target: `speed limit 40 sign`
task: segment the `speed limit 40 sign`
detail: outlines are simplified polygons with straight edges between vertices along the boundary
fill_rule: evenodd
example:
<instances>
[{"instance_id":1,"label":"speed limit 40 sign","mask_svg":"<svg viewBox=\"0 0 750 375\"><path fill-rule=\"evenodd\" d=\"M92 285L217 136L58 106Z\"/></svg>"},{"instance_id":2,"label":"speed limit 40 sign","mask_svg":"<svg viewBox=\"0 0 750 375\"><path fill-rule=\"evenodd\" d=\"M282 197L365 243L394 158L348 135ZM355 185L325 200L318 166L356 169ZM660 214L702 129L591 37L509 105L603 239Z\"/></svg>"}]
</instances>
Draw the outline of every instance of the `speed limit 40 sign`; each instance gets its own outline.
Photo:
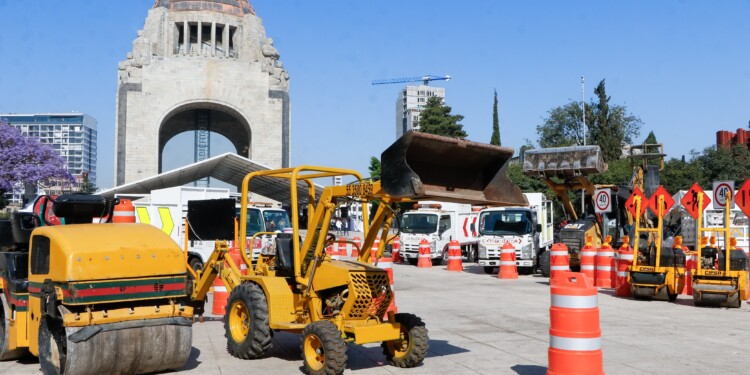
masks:
<instances>
[{"instance_id":1,"label":"speed limit 40 sign","mask_svg":"<svg viewBox=\"0 0 750 375\"><path fill-rule=\"evenodd\" d=\"M604 189L599 189L595 190L593 198L594 198L594 205L596 213L608 213L612 211L611 202L611 189L606 188Z\"/></svg>"},{"instance_id":2,"label":"speed limit 40 sign","mask_svg":"<svg viewBox=\"0 0 750 375\"><path fill-rule=\"evenodd\" d=\"M730 208L735 208L734 199L734 181L713 181L713 209L723 209L727 202L727 197L730 196L733 198L730 201Z\"/></svg>"}]
</instances>

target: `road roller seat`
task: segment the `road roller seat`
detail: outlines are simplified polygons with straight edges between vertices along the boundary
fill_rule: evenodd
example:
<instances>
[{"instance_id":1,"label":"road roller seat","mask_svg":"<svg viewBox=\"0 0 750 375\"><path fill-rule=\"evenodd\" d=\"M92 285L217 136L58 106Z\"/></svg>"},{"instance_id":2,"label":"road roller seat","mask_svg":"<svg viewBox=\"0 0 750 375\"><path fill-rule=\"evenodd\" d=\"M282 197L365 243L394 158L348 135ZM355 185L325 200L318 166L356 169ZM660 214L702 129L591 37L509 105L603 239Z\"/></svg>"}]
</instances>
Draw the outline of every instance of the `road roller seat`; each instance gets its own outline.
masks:
<instances>
[{"instance_id":1,"label":"road roller seat","mask_svg":"<svg viewBox=\"0 0 750 375\"><path fill-rule=\"evenodd\" d=\"M288 277L294 277L294 255L293 238L291 233L278 233L275 240L276 248L276 271L279 276Z\"/></svg>"}]
</instances>

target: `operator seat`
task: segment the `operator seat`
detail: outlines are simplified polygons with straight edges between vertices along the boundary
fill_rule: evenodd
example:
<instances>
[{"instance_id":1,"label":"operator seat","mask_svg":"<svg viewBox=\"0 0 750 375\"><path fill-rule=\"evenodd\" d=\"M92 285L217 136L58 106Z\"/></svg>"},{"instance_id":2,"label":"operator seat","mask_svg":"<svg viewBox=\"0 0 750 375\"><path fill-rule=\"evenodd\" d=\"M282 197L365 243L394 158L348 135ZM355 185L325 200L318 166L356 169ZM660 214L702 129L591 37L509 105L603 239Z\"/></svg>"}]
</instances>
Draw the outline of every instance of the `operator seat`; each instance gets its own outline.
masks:
<instances>
[{"instance_id":1,"label":"operator seat","mask_svg":"<svg viewBox=\"0 0 750 375\"><path fill-rule=\"evenodd\" d=\"M283 277L292 277L294 276L293 233L278 233L275 238L276 250L276 274Z\"/></svg>"}]
</instances>

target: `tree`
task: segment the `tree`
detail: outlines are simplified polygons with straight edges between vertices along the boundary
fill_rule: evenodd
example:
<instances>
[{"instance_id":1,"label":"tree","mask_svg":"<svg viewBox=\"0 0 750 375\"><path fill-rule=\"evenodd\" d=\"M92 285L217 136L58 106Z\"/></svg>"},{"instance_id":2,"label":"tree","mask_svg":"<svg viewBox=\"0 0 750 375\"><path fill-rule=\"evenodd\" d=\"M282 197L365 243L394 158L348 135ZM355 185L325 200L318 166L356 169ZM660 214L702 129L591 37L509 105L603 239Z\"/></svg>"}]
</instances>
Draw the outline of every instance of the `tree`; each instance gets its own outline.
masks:
<instances>
[{"instance_id":1,"label":"tree","mask_svg":"<svg viewBox=\"0 0 750 375\"><path fill-rule=\"evenodd\" d=\"M748 170L750 170L750 152L745 145L734 145L730 148L726 148L722 147L716 148L712 146L704 149L703 154L697 158L697 162L700 164L702 172L702 180L700 181L702 186L711 186L713 181L722 180L730 180L735 181L735 186L740 186L748 176Z\"/></svg>"},{"instance_id":2,"label":"tree","mask_svg":"<svg viewBox=\"0 0 750 375\"><path fill-rule=\"evenodd\" d=\"M624 105L610 105L610 97L606 96L604 81L603 79L595 90L599 102L589 102L586 107L586 119L590 119L586 125L586 144L595 144L601 147L606 162L620 158L622 146L632 143L633 139L639 135L642 122L638 117L629 113ZM565 105L551 109L541 125L537 125L538 142L541 147L558 147L584 144L583 133L581 102L573 101Z\"/></svg>"},{"instance_id":3,"label":"tree","mask_svg":"<svg viewBox=\"0 0 750 375\"><path fill-rule=\"evenodd\" d=\"M45 184L57 179L68 181L72 181L72 176L66 171L64 162L61 158L49 145L43 144L34 139L26 137L17 129L6 122L0 122L0 194L4 194L13 190L16 184L23 183Z\"/></svg>"},{"instance_id":4,"label":"tree","mask_svg":"<svg viewBox=\"0 0 750 375\"><path fill-rule=\"evenodd\" d=\"M79 188L79 191L83 193L89 194L93 194L97 189L97 187L90 181L88 172L84 172L83 174L83 178Z\"/></svg>"},{"instance_id":5,"label":"tree","mask_svg":"<svg viewBox=\"0 0 750 375\"><path fill-rule=\"evenodd\" d=\"M494 93L493 116L493 130L490 142L491 145L495 145L500 146L501 144L499 127L498 112L498 104L497 93L495 89Z\"/></svg>"},{"instance_id":6,"label":"tree","mask_svg":"<svg viewBox=\"0 0 750 375\"><path fill-rule=\"evenodd\" d=\"M660 182L672 195L680 190L688 190L693 183L697 182L703 186L708 186L703 183L704 179L703 175L703 171L699 162L699 154L693 150L690 161L685 161L684 158L680 159L672 158L665 163L665 168L660 173Z\"/></svg>"},{"instance_id":7,"label":"tree","mask_svg":"<svg viewBox=\"0 0 750 375\"><path fill-rule=\"evenodd\" d=\"M380 160L376 157L372 156L370 160L370 164L368 168L368 170L370 174L370 178L375 181L380 180L381 176L381 164Z\"/></svg>"},{"instance_id":8,"label":"tree","mask_svg":"<svg viewBox=\"0 0 750 375\"><path fill-rule=\"evenodd\" d=\"M463 129L463 125L458 122L463 120L464 116L451 114L451 107L444 105L442 98L433 96L428 99L424 108L420 114L420 119L418 123L419 131L426 133L462 139L465 139L468 135Z\"/></svg>"}]
</instances>

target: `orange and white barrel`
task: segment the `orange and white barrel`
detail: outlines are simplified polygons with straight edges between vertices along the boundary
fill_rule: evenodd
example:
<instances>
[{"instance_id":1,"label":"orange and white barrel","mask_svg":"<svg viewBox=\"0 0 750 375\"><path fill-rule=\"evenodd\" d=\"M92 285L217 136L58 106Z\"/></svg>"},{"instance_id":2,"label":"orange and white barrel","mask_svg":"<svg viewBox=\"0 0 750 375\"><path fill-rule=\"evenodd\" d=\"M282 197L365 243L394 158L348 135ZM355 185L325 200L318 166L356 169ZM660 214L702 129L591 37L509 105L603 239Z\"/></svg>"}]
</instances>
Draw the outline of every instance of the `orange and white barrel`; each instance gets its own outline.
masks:
<instances>
[{"instance_id":1,"label":"orange and white barrel","mask_svg":"<svg viewBox=\"0 0 750 375\"><path fill-rule=\"evenodd\" d=\"M217 276L214 280L213 284L213 293L212 314L215 315L224 316L226 312L225 310L229 294L227 289L220 277Z\"/></svg>"},{"instance_id":2,"label":"orange and white barrel","mask_svg":"<svg viewBox=\"0 0 750 375\"><path fill-rule=\"evenodd\" d=\"M459 242L456 240L452 240L449 244L447 258L447 265L446 270L450 271L459 272L463 271L461 249Z\"/></svg>"},{"instance_id":3,"label":"orange and white barrel","mask_svg":"<svg viewBox=\"0 0 750 375\"><path fill-rule=\"evenodd\" d=\"M397 307L395 303L394 275L393 272L393 257L385 257L378 260L378 267L384 269L388 275L390 287L392 292L392 298L386 313L392 311L395 315L397 312Z\"/></svg>"},{"instance_id":4,"label":"orange and white barrel","mask_svg":"<svg viewBox=\"0 0 750 375\"><path fill-rule=\"evenodd\" d=\"M498 274L498 278L503 279L518 279L517 267L516 265L515 256L516 254L514 245L509 242L505 242L501 248L500 261L499 260L500 265Z\"/></svg>"},{"instance_id":5,"label":"orange and white barrel","mask_svg":"<svg viewBox=\"0 0 750 375\"><path fill-rule=\"evenodd\" d=\"M585 274L571 272L562 272L550 280L551 292L550 323L550 345L548 351L548 375L566 375L570 374L591 375L603 375L603 359L597 289Z\"/></svg>"},{"instance_id":6,"label":"orange and white barrel","mask_svg":"<svg viewBox=\"0 0 750 375\"><path fill-rule=\"evenodd\" d=\"M613 288L612 278L614 255L615 254L614 250L609 243L605 241L598 250L596 261L596 278L595 283L597 287L604 288Z\"/></svg>"},{"instance_id":7,"label":"orange and white barrel","mask_svg":"<svg viewBox=\"0 0 750 375\"><path fill-rule=\"evenodd\" d=\"M550 251L550 278L555 278L559 274L570 271L569 262L569 255L567 246L563 243L556 243L551 246Z\"/></svg>"},{"instance_id":8,"label":"orange and white barrel","mask_svg":"<svg viewBox=\"0 0 750 375\"><path fill-rule=\"evenodd\" d=\"M692 277L694 272L697 268L697 263L698 259L697 256L697 252L691 251L685 253L686 260L685 269L685 286L683 289L682 294L692 296L693 294Z\"/></svg>"},{"instance_id":9,"label":"orange and white barrel","mask_svg":"<svg viewBox=\"0 0 750 375\"><path fill-rule=\"evenodd\" d=\"M422 239L419 246L418 261L418 265L417 263L418 268L432 268L432 263L430 253L430 247L429 243L426 239Z\"/></svg>"},{"instance_id":10,"label":"orange and white barrel","mask_svg":"<svg viewBox=\"0 0 750 375\"><path fill-rule=\"evenodd\" d=\"M135 208L131 200L127 199L120 199L119 204L115 205L113 209L113 223L136 223L135 212Z\"/></svg>"},{"instance_id":11,"label":"orange and white barrel","mask_svg":"<svg viewBox=\"0 0 750 375\"><path fill-rule=\"evenodd\" d=\"M581 250L580 255L580 272L584 274L591 280L595 280L595 266L597 251L593 246L591 242L591 237L587 237L587 241L585 245Z\"/></svg>"},{"instance_id":12,"label":"orange and white barrel","mask_svg":"<svg viewBox=\"0 0 750 375\"><path fill-rule=\"evenodd\" d=\"M628 278L629 278L629 272L634 259L634 252L629 243L629 239L626 241L624 240L622 245L618 251L618 255L616 261L615 296L622 297L629 297L632 295Z\"/></svg>"},{"instance_id":13,"label":"orange and white barrel","mask_svg":"<svg viewBox=\"0 0 750 375\"><path fill-rule=\"evenodd\" d=\"M370 250L371 256L371 263L376 265L377 261L376 255L379 248L380 243L380 239L376 238Z\"/></svg>"},{"instance_id":14,"label":"orange and white barrel","mask_svg":"<svg viewBox=\"0 0 750 375\"><path fill-rule=\"evenodd\" d=\"M400 263L403 261L400 255L400 238L401 237L397 236L393 239L392 244L392 251L393 261L396 263Z\"/></svg>"},{"instance_id":15,"label":"orange and white barrel","mask_svg":"<svg viewBox=\"0 0 750 375\"><path fill-rule=\"evenodd\" d=\"M353 246L351 254L352 257L357 258L359 257L359 248L361 248L361 239L357 236L355 236L353 240L355 246Z\"/></svg>"}]
</instances>

